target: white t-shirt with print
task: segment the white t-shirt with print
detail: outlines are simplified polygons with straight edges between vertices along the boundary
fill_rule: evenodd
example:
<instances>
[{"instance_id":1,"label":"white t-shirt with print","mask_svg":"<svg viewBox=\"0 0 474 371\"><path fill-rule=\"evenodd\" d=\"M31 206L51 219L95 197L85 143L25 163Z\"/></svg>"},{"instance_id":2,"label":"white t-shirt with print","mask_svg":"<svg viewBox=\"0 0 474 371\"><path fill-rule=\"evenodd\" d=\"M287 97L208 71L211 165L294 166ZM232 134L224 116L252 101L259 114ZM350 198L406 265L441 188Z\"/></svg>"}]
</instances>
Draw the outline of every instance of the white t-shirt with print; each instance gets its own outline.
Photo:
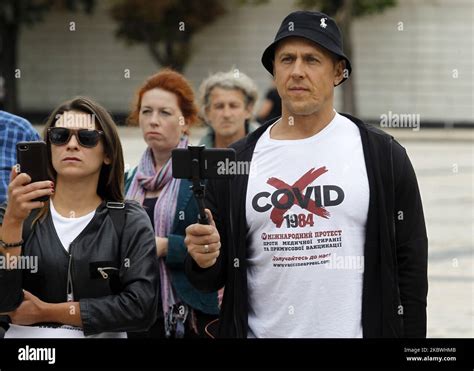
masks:
<instances>
[{"instance_id":1,"label":"white t-shirt with print","mask_svg":"<svg viewBox=\"0 0 474 371\"><path fill-rule=\"evenodd\" d=\"M362 338L361 310L362 300L364 243L369 201L369 187L359 128L348 119L335 112L335 117L323 130L311 137L298 140L273 140L269 133L274 124L262 134L256 145L250 170L246 201L246 212L248 227L248 288L249 292L248 337L269 337Z\"/></svg>"}]
</instances>

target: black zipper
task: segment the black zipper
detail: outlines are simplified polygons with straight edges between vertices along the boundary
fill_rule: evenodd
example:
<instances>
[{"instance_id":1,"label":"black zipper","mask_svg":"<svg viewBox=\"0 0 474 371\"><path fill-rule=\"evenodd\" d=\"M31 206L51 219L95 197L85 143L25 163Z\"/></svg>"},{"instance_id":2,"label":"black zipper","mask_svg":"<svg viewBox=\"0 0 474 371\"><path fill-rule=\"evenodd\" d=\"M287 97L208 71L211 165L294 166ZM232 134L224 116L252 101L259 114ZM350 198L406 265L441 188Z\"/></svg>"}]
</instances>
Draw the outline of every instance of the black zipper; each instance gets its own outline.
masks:
<instances>
[{"instance_id":1,"label":"black zipper","mask_svg":"<svg viewBox=\"0 0 474 371\"><path fill-rule=\"evenodd\" d=\"M99 267L98 266L97 271L102 275L103 279L107 279L109 276L109 274L105 271L108 270L114 270L118 271L119 269L115 267Z\"/></svg>"}]
</instances>

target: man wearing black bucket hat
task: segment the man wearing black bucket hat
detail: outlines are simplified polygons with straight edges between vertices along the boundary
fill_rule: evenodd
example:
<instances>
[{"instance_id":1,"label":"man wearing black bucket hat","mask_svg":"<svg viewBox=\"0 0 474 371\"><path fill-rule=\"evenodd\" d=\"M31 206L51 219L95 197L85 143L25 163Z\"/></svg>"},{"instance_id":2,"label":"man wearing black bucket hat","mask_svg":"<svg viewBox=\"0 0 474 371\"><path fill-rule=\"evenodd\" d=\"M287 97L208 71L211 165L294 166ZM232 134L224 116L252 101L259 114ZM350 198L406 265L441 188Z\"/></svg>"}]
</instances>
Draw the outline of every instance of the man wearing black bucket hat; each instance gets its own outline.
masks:
<instances>
[{"instance_id":1,"label":"man wearing black bucket hat","mask_svg":"<svg viewBox=\"0 0 474 371\"><path fill-rule=\"evenodd\" d=\"M290 14L283 21L274 40L263 53L262 64L273 75L282 103L282 117L267 123L232 146L237 152L237 161L251 162L249 174L237 176L229 184L218 180L209 182L207 196L211 226L195 224L188 227L185 242L187 246L186 273L196 287L203 290L214 291L226 285L218 332L221 337L426 337L427 257L427 238L421 200L414 170L404 148L390 136L350 115L337 113L333 107L334 89L351 75L351 63L343 51L341 34L335 22L323 13L298 11Z\"/></svg>"}]
</instances>

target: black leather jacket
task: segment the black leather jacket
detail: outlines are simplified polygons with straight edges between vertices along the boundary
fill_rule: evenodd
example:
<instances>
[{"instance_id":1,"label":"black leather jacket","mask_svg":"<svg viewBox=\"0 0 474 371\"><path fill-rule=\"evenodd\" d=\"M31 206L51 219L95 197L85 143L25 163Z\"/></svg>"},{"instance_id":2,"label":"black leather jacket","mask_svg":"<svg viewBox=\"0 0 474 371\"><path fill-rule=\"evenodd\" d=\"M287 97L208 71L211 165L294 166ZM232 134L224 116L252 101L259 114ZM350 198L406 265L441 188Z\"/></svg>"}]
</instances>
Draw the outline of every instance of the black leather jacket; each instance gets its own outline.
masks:
<instances>
[{"instance_id":1,"label":"black leather jacket","mask_svg":"<svg viewBox=\"0 0 474 371\"><path fill-rule=\"evenodd\" d=\"M158 286L158 263L152 226L144 210L135 201L127 201L125 222L119 246L119 235L116 231L109 210L104 202L98 207L92 220L76 239L71 244L68 253L62 245L56 233L50 213L41 221L36 223L23 246L22 256L37 258L37 272L24 269L0 270L0 312L11 311L20 305L23 299L22 289L29 291L45 302L58 303L70 300L79 302L84 334L89 335L104 332L135 331L145 331L155 322L157 310ZM0 224L2 223L4 210L0 209Z\"/></svg>"}]
</instances>

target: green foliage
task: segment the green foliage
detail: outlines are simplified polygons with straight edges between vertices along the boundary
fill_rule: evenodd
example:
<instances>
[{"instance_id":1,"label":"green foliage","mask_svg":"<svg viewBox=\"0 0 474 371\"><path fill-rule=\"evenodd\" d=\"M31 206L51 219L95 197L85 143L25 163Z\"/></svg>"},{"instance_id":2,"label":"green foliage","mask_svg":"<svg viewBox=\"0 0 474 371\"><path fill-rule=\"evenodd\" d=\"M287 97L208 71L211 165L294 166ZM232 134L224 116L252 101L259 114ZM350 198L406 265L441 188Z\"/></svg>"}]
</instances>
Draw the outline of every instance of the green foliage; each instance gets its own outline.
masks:
<instances>
[{"instance_id":1,"label":"green foliage","mask_svg":"<svg viewBox=\"0 0 474 371\"><path fill-rule=\"evenodd\" d=\"M114 2L111 8L112 18L119 24L115 34L130 44L141 43L146 43L151 53L157 62L162 65L172 66L177 69L181 69L190 57L190 43L193 35L225 13L225 9L218 0L202 0L198 1L180 0L162 0L158 1L142 0L123 0Z\"/></svg>"},{"instance_id":2,"label":"green foliage","mask_svg":"<svg viewBox=\"0 0 474 371\"><path fill-rule=\"evenodd\" d=\"M353 0L352 15L353 16L357 17L381 12L387 8L396 5L396 0ZM346 0L295 0L295 4L298 8L305 9L316 9L327 14L333 18L343 6ZM269 2L269 0L238 0L242 4L253 5L258 6Z\"/></svg>"},{"instance_id":3,"label":"green foliage","mask_svg":"<svg viewBox=\"0 0 474 371\"><path fill-rule=\"evenodd\" d=\"M242 5L254 5L256 6L264 4L268 2L268 0L239 0L239 3Z\"/></svg>"},{"instance_id":4,"label":"green foliage","mask_svg":"<svg viewBox=\"0 0 474 371\"><path fill-rule=\"evenodd\" d=\"M95 0L0 0L0 23L7 24L17 24L15 25L25 24L30 25L43 20L45 14L54 7L60 7L72 11L82 10L88 13L92 12L95 4Z\"/></svg>"},{"instance_id":5,"label":"green foliage","mask_svg":"<svg viewBox=\"0 0 474 371\"><path fill-rule=\"evenodd\" d=\"M51 6L51 0L0 0L0 23L7 24L17 24L21 23L30 24L40 21Z\"/></svg>"},{"instance_id":6,"label":"green foliage","mask_svg":"<svg viewBox=\"0 0 474 371\"><path fill-rule=\"evenodd\" d=\"M385 9L396 5L396 0L353 0L352 15L356 17L382 12ZM297 0L297 6L298 6L304 9L317 9L333 17L334 17L344 4L345 0Z\"/></svg>"},{"instance_id":7,"label":"green foliage","mask_svg":"<svg viewBox=\"0 0 474 371\"><path fill-rule=\"evenodd\" d=\"M81 10L87 13L91 13L94 10L95 0L0 0L0 77L4 82L5 95L4 100L4 109L13 113L18 113L17 90L17 79L15 75L15 69L18 67L17 62L17 54L19 34L24 26L31 26L39 22L43 21L44 17L49 11L59 9L71 11L76 11Z\"/></svg>"}]
</instances>

